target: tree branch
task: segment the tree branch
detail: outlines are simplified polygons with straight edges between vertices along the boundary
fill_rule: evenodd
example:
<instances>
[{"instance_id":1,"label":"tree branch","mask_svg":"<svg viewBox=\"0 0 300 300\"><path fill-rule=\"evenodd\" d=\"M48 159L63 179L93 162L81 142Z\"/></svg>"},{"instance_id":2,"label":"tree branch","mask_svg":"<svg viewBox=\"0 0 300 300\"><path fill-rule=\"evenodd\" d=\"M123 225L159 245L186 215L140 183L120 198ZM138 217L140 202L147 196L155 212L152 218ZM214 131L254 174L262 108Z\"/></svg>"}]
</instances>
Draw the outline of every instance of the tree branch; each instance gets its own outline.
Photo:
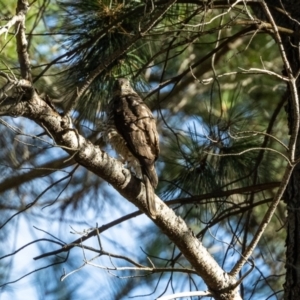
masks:
<instances>
[{"instance_id":1,"label":"tree branch","mask_svg":"<svg viewBox=\"0 0 300 300\"><path fill-rule=\"evenodd\" d=\"M27 45L28 45L25 33L25 16L28 10L29 6L27 0L18 0L17 8L16 11L18 16L20 16L20 21L19 19L16 23L16 33L17 49L18 57L20 65L21 75L23 79L31 81L30 64L29 55L27 49Z\"/></svg>"},{"instance_id":2,"label":"tree branch","mask_svg":"<svg viewBox=\"0 0 300 300\"><path fill-rule=\"evenodd\" d=\"M133 176L128 169L124 168L121 162L109 156L97 146L95 146L78 133L75 129L71 128L68 118L60 115L55 111L34 92L30 100L20 101L16 103L13 98L7 98L0 106L0 115L10 115L27 117L47 129L58 145L74 157L77 162L110 183L118 192L148 215L145 188L141 181ZM223 270L212 257L183 220L179 217L165 204L156 196L158 211L157 217L155 223L169 238L179 249L203 279L211 290L216 292L216 299L222 299L217 296L224 290L235 285L236 279L226 274ZM229 291L236 296L238 292L234 291Z\"/></svg>"}]
</instances>

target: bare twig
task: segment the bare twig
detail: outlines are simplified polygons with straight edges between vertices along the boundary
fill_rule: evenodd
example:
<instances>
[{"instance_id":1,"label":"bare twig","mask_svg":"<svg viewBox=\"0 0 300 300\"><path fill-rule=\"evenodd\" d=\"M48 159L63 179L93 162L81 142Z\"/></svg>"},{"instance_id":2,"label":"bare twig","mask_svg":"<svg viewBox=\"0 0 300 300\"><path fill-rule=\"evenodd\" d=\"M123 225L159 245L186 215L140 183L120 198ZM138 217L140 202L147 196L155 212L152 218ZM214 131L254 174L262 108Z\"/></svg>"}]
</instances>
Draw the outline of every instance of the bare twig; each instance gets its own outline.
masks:
<instances>
[{"instance_id":1,"label":"bare twig","mask_svg":"<svg viewBox=\"0 0 300 300\"><path fill-rule=\"evenodd\" d=\"M179 82L181 80L189 73L194 69L210 58L216 53L223 49L223 48L228 46L228 44L233 42L239 38L240 38L248 33L253 30L253 27L248 27L250 28L245 28L233 35L229 37L222 43L217 47L194 63L183 71L183 72L178 75L171 78L161 83L154 89L148 94L146 98L148 98L154 94L158 91L164 88L173 83L175 83L173 88L172 89L169 93L170 94L172 93L176 86Z\"/></svg>"},{"instance_id":2,"label":"bare twig","mask_svg":"<svg viewBox=\"0 0 300 300\"><path fill-rule=\"evenodd\" d=\"M5 24L6 25L0 27L0 35L4 34L5 32L5 40L6 38L10 28L17 24L18 22L22 22L24 18L24 16L23 14L19 14L14 16Z\"/></svg>"},{"instance_id":3,"label":"bare twig","mask_svg":"<svg viewBox=\"0 0 300 300\"><path fill-rule=\"evenodd\" d=\"M15 23L16 28L16 32L17 50L20 66L21 74L22 78L26 80L31 81L30 63L28 51L27 46L28 45L25 32L25 16L28 10L29 6L27 0L18 0L17 9L16 11L18 16L22 16L22 18Z\"/></svg>"},{"instance_id":4,"label":"bare twig","mask_svg":"<svg viewBox=\"0 0 300 300\"><path fill-rule=\"evenodd\" d=\"M179 298L192 297L210 297L214 295L209 291L193 291L192 292L188 292L176 293L171 295L163 296L156 299L158 300L171 300Z\"/></svg>"},{"instance_id":5,"label":"bare twig","mask_svg":"<svg viewBox=\"0 0 300 300\"><path fill-rule=\"evenodd\" d=\"M63 247L57 250L42 254L42 255L33 258L36 260L53 255L60 254L58 253L66 252L70 251L73 247L80 245L79 244L93 236L97 236L100 232L101 233L114 226L132 218L142 213L138 211L135 212L127 215L111 222L96 228L85 235L76 240L69 244L64 245Z\"/></svg>"},{"instance_id":6,"label":"bare twig","mask_svg":"<svg viewBox=\"0 0 300 300\"><path fill-rule=\"evenodd\" d=\"M221 157L228 156L240 156L248 152L255 151L268 151L276 153L283 157L288 163L291 166L294 164L290 161L288 156L272 148L263 147L265 148L259 147L251 147L253 148L246 149L246 150L235 153L223 154L214 153L206 151L203 151L203 153L209 154L209 155Z\"/></svg>"},{"instance_id":7,"label":"bare twig","mask_svg":"<svg viewBox=\"0 0 300 300\"><path fill-rule=\"evenodd\" d=\"M241 71L228 72L216 75L216 79L217 78L220 78L225 76L229 76L242 74L251 75L251 74L256 75L267 75L276 77L280 79L281 80L288 82L289 80L290 79L284 76L269 70L260 69L256 68L251 68L248 70L247 70L240 68ZM206 84L210 84L215 78L215 77L208 77L210 78L201 79L201 83Z\"/></svg>"},{"instance_id":8,"label":"bare twig","mask_svg":"<svg viewBox=\"0 0 300 300\"><path fill-rule=\"evenodd\" d=\"M249 136L241 136L239 135L246 134L251 134L251 136L262 135L263 135L270 138L275 140L276 141L286 150L288 150L287 146L281 141L273 135L269 134L265 132L253 131L244 131L240 132L237 132L234 137L229 131L229 136L234 139L239 140L237 139L249 138Z\"/></svg>"}]
</instances>

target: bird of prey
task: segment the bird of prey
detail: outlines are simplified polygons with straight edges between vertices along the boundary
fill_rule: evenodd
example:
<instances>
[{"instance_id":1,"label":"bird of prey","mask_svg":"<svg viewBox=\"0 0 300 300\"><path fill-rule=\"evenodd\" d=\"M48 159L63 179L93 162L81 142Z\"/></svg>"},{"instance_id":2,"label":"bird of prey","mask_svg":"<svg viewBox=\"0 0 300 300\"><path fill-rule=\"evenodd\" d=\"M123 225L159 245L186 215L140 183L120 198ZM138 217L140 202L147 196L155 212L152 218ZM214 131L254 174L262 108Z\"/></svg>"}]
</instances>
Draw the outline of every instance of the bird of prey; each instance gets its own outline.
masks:
<instances>
[{"instance_id":1,"label":"bird of prey","mask_svg":"<svg viewBox=\"0 0 300 300\"><path fill-rule=\"evenodd\" d=\"M106 136L108 141L125 162L135 171L137 177L140 177L143 181L146 189L147 203L150 214L152 218L156 218L156 210L154 190L158 184L158 180L155 168L155 163L159 154L159 146L158 133L156 127L156 122L150 110L137 93L132 88L128 79L120 78L115 81L113 89L113 97L109 105L108 116L108 125L106 131Z\"/></svg>"}]
</instances>

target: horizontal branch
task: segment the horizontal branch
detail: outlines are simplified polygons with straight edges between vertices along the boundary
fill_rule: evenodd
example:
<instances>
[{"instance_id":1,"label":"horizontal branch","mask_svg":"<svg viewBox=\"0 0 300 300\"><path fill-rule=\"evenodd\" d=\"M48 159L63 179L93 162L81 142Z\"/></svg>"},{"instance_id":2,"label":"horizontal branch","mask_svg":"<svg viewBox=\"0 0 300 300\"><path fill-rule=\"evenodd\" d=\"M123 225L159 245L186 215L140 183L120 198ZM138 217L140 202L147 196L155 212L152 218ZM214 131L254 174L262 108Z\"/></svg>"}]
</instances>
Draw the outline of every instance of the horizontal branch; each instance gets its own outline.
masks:
<instances>
[{"instance_id":1,"label":"horizontal branch","mask_svg":"<svg viewBox=\"0 0 300 300\"><path fill-rule=\"evenodd\" d=\"M249 186L223 191L221 190L201 195L197 195L186 198L176 198L178 199L167 201L168 205L179 204L190 204L195 203L199 204L201 201L214 198L218 198L227 197L231 196L235 194L241 194L256 193L267 190L277 188L280 186L280 182L268 182L270 183L265 183Z\"/></svg>"}]
</instances>

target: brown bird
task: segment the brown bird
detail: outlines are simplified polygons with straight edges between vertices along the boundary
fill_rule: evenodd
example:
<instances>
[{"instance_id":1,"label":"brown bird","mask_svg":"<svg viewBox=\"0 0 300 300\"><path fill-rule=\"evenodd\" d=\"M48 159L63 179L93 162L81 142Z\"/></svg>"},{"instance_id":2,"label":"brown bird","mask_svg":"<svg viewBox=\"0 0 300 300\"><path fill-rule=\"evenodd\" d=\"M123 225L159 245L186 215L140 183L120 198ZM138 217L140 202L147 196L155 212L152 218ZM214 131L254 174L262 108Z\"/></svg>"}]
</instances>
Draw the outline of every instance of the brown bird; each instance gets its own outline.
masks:
<instances>
[{"instance_id":1,"label":"brown bird","mask_svg":"<svg viewBox=\"0 0 300 300\"><path fill-rule=\"evenodd\" d=\"M145 185L146 191L147 201L149 212L152 218L156 218L156 209L154 189L157 188L158 180L155 168L155 163L159 154L159 139L155 120L151 111L136 92L132 88L128 79L121 78L116 80L113 90L113 97L110 103L108 115L108 123L106 135L108 141L114 147L116 151L129 166L133 168L137 176L142 178Z\"/></svg>"}]
</instances>

